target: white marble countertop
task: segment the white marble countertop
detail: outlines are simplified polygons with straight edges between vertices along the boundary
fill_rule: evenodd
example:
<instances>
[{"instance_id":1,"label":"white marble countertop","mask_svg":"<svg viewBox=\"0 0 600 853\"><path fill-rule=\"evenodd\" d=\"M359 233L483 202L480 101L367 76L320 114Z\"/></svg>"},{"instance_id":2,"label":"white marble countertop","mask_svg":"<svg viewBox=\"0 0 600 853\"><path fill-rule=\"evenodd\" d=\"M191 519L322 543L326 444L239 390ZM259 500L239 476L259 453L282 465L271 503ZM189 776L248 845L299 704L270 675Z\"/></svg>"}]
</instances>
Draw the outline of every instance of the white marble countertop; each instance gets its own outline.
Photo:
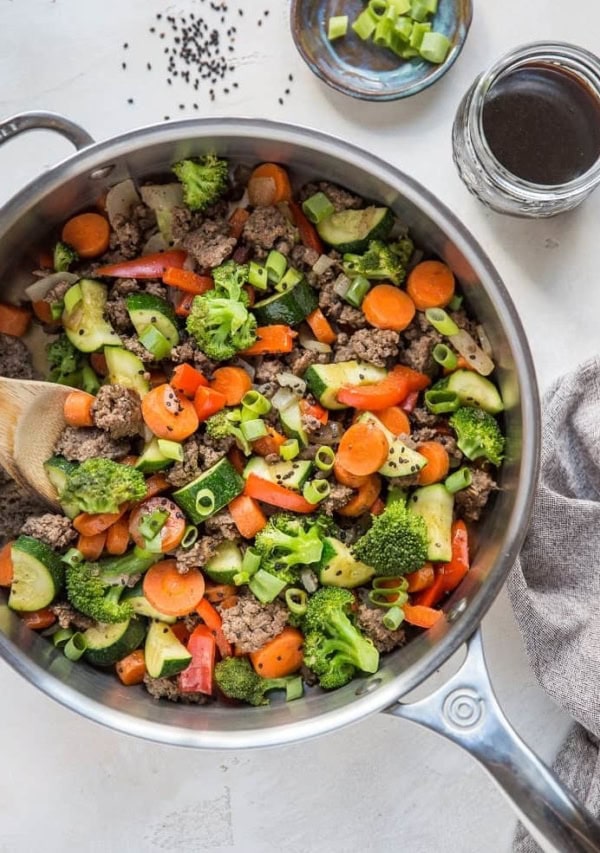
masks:
<instances>
[{"instance_id":1,"label":"white marble countertop","mask_svg":"<svg viewBox=\"0 0 600 853\"><path fill-rule=\"evenodd\" d=\"M165 83L163 42L148 29L156 24L155 14L207 9L202 0L189 0L168 6L158 0L0 0L0 117L35 108L63 113L84 126L97 140L170 117L233 115L259 116L312 126L355 142L413 175L453 209L489 253L513 296L530 339L541 386L598 350L600 240L600 192L571 215L549 221L527 222L499 217L480 206L460 183L451 161L450 127L458 102L476 74L496 57L520 43L544 38L571 41L594 50L600 25L600 6L593 0L582 0L572 16L558 0L506 0L503 4L476 3L474 23L462 56L447 76L433 88L409 101L378 105L352 101L326 88L311 74L294 51L287 25L288 5L284 0L229 0L231 8L246 10L235 51L231 55L240 86L211 102L205 93L192 93L180 80L170 87ZM3 782L0 836L1 853L117 850L193 852L207 849L237 853L343 853L362 850L383 853L400 847L410 853L506 853L514 827L513 812L468 755L426 731L381 715L333 735L293 747L240 753L186 751L135 740L94 725L50 701L1 663L0 673ZM569 722L534 682L506 597L502 593L483 623L486 649L497 694L515 727L541 756L550 761ZM19 138L0 149L2 202L49 165L70 153L68 144L44 132ZM259 28L256 19L267 7L271 12Z\"/></svg>"}]
</instances>

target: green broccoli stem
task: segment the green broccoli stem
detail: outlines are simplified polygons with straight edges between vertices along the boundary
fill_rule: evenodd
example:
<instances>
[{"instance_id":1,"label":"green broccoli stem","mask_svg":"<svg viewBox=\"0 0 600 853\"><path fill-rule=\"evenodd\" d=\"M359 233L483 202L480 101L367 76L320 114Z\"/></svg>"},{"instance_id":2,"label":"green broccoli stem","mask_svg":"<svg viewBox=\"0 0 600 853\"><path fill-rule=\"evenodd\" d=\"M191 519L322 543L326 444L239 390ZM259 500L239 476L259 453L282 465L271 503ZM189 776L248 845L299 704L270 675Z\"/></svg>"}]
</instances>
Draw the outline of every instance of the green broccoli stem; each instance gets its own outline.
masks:
<instances>
[{"instance_id":1,"label":"green broccoli stem","mask_svg":"<svg viewBox=\"0 0 600 853\"><path fill-rule=\"evenodd\" d=\"M359 633L346 614L340 609L332 609L329 618L331 624L337 633L337 637L331 638L335 648L344 653L355 666L365 672L376 672L379 665L379 654L373 645L365 640L363 636Z\"/></svg>"},{"instance_id":2,"label":"green broccoli stem","mask_svg":"<svg viewBox=\"0 0 600 853\"><path fill-rule=\"evenodd\" d=\"M95 564L99 570L99 576L104 583L108 585L121 583L122 579L138 573L144 573L152 565L157 561L157 554L136 546L130 553L119 557L109 558L102 560Z\"/></svg>"},{"instance_id":3,"label":"green broccoli stem","mask_svg":"<svg viewBox=\"0 0 600 853\"><path fill-rule=\"evenodd\" d=\"M303 681L301 676L289 676L285 677L270 679L265 679L265 684L261 686L265 692L277 689L286 690L286 702L292 701L302 697L303 693Z\"/></svg>"}]
</instances>

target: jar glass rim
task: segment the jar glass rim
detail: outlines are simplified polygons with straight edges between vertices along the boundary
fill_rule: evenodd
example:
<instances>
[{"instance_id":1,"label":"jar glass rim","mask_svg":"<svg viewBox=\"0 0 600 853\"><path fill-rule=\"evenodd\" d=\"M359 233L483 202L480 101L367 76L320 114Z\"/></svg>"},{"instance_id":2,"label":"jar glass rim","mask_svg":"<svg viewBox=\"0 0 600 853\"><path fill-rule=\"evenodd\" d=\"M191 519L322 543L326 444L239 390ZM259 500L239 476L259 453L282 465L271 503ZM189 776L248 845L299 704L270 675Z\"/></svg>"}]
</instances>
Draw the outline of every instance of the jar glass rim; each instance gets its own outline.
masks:
<instances>
[{"instance_id":1,"label":"jar glass rim","mask_svg":"<svg viewBox=\"0 0 600 853\"><path fill-rule=\"evenodd\" d=\"M493 153L487 141L483 128L483 108L488 92L501 77L516 69L541 60L567 68L584 80L600 100L600 59L589 51L569 43L539 41L520 46L502 57L481 74L475 85L468 109L468 117L474 149L479 159L485 163L486 170L501 189L506 192L526 195L529 199L540 201L564 198L590 190L600 182L600 155L586 172L570 181L560 184L540 184L523 179L506 169Z\"/></svg>"}]
</instances>

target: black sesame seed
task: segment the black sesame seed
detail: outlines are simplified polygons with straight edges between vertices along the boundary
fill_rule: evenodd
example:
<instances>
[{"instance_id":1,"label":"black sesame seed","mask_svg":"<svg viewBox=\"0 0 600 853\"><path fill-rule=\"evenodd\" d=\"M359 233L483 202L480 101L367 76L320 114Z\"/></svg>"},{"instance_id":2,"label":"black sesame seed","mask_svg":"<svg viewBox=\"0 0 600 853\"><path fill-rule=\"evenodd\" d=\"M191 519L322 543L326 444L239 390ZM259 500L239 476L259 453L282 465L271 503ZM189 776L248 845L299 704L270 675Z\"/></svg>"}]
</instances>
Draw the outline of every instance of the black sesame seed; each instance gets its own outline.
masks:
<instances>
[{"instance_id":1,"label":"black sesame seed","mask_svg":"<svg viewBox=\"0 0 600 853\"><path fill-rule=\"evenodd\" d=\"M127 64L124 62L122 62L122 69L126 69L127 68Z\"/></svg>"}]
</instances>

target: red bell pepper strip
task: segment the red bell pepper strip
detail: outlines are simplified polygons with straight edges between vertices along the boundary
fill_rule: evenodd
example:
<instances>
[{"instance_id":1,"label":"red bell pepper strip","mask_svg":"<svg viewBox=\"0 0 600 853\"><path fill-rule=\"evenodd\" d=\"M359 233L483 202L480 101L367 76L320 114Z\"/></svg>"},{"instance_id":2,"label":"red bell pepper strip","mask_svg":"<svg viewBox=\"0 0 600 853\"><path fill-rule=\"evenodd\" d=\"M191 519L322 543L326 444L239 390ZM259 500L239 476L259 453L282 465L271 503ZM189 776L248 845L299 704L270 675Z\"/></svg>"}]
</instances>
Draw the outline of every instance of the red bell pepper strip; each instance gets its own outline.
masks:
<instances>
[{"instance_id":1,"label":"red bell pepper strip","mask_svg":"<svg viewBox=\"0 0 600 853\"><path fill-rule=\"evenodd\" d=\"M435 579L432 586L414 596L412 600L415 605L433 606L439 602L445 594L453 591L460 583L468 571L470 566L468 544L468 533L464 521L458 520L453 523L451 536L452 546L451 560L447 563L436 564L435 573Z\"/></svg>"},{"instance_id":2,"label":"red bell pepper strip","mask_svg":"<svg viewBox=\"0 0 600 853\"><path fill-rule=\"evenodd\" d=\"M403 376L407 379L409 393L415 391L421 391L428 387L431 383L431 380L429 376L404 365L395 365L394 372L399 376Z\"/></svg>"},{"instance_id":3,"label":"red bell pepper strip","mask_svg":"<svg viewBox=\"0 0 600 853\"><path fill-rule=\"evenodd\" d=\"M289 326L281 324L276 324L263 327L257 327L256 331L257 339L254 344L241 352L242 355L279 354L292 352L294 340L297 334Z\"/></svg>"},{"instance_id":4,"label":"red bell pepper strip","mask_svg":"<svg viewBox=\"0 0 600 853\"><path fill-rule=\"evenodd\" d=\"M179 688L184 693L198 692L208 695L213 694L213 681L216 653L216 640L210 628L205 625L198 625L190 636L187 645L187 649L192 654L192 659L188 667L179 674Z\"/></svg>"},{"instance_id":5,"label":"red bell pepper strip","mask_svg":"<svg viewBox=\"0 0 600 853\"><path fill-rule=\"evenodd\" d=\"M306 217L301 207L294 201L288 203L296 226L298 228L300 239L303 245L316 251L321 255L324 251L323 244L315 228Z\"/></svg>"},{"instance_id":6,"label":"red bell pepper strip","mask_svg":"<svg viewBox=\"0 0 600 853\"><path fill-rule=\"evenodd\" d=\"M173 372L170 382L171 386L183 394L188 397L193 398L199 386L208 386L208 381L200 371L189 364L185 363L177 366Z\"/></svg>"},{"instance_id":7,"label":"red bell pepper strip","mask_svg":"<svg viewBox=\"0 0 600 853\"><path fill-rule=\"evenodd\" d=\"M233 651L232 646L225 636L222 630L222 619L218 612L206 598L203 598L196 608L196 611L210 630L214 637L221 656L223 658L232 656Z\"/></svg>"},{"instance_id":8,"label":"red bell pepper strip","mask_svg":"<svg viewBox=\"0 0 600 853\"><path fill-rule=\"evenodd\" d=\"M162 275L162 280L164 284L178 289L194 295L200 295L215 288L213 280L210 276L203 276L188 270L175 266L166 269Z\"/></svg>"},{"instance_id":9,"label":"red bell pepper strip","mask_svg":"<svg viewBox=\"0 0 600 853\"><path fill-rule=\"evenodd\" d=\"M206 386L200 385L197 389L194 396L194 406L197 414L200 421L205 421L212 415L218 412L224 408L226 404L226 396L220 392Z\"/></svg>"},{"instance_id":10,"label":"red bell pepper strip","mask_svg":"<svg viewBox=\"0 0 600 853\"><path fill-rule=\"evenodd\" d=\"M362 410L376 411L396 405L405 399L409 389L408 380L402 371L395 368L382 380L371 384L348 386L341 388L337 395L337 400L341 403Z\"/></svg>"},{"instance_id":11,"label":"red bell pepper strip","mask_svg":"<svg viewBox=\"0 0 600 853\"><path fill-rule=\"evenodd\" d=\"M420 605L415 605L405 604L403 607L404 616L407 623L419 627L426 629L431 628L443 615L442 611L433 609L433 608Z\"/></svg>"},{"instance_id":12,"label":"red bell pepper strip","mask_svg":"<svg viewBox=\"0 0 600 853\"><path fill-rule=\"evenodd\" d=\"M244 494L271 505L294 512L306 514L314 512L318 505L310 503L300 494L280 485L263 479L254 474L250 474L246 481Z\"/></svg>"},{"instance_id":13,"label":"red bell pepper strip","mask_svg":"<svg viewBox=\"0 0 600 853\"><path fill-rule=\"evenodd\" d=\"M188 254L182 250L171 250L166 252L154 253L134 259L104 266L97 269L94 274L98 276L109 277L120 277L148 279L161 278L168 268L182 268Z\"/></svg>"}]
</instances>

